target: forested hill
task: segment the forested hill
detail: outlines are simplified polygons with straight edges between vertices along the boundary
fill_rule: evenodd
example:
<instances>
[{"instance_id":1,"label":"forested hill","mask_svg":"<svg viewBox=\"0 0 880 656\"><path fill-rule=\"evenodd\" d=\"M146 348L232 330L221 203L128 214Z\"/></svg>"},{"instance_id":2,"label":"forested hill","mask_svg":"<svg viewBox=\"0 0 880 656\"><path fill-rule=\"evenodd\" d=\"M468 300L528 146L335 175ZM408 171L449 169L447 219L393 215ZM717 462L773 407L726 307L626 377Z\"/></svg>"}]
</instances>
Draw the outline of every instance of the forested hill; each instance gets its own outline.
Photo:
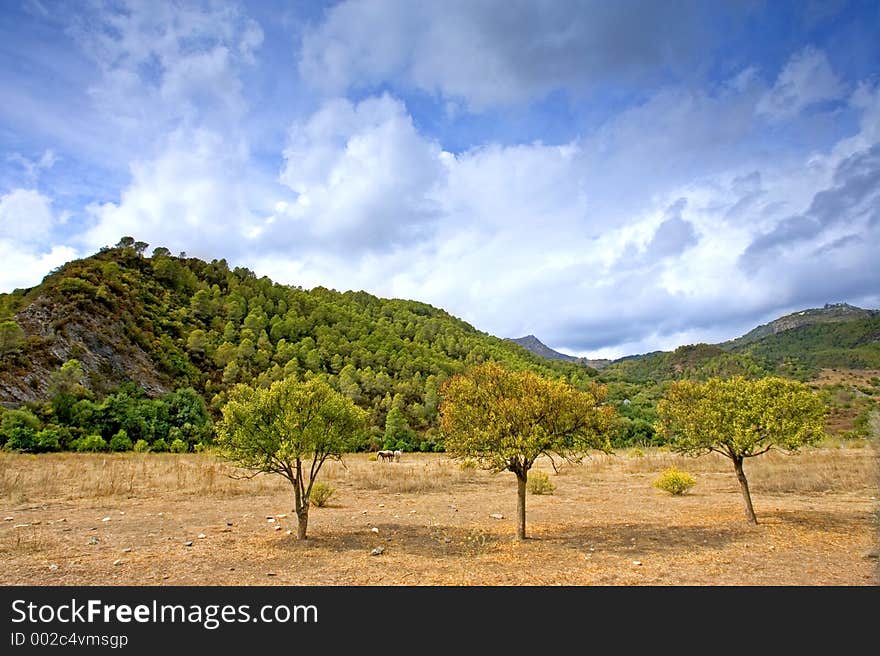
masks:
<instances>
[{"instance_id":1,"label":"forested hill","mask_svg":"<svg viewBox=\"0 0 880 656\"><path fill-rule=\"evenodd\" d=\"M415 301L381 299L364 292L340 292L319 287L311 290L277 284L244 268L230 269L225 260L203 261L156 248L148 258L145 244L127 238L93 256L65 264L33 288L0 295L0 403L46 400L54 373L68 359L78 359L85 373L84 385L97 398L129 380L153 397L174 389L192 387L203 396L215 413L222 406L227 390L236 383L266 384L286 376L325 375L334 386L372 413L372 424L381 429L391 408L397 407L410 427L423 435L435 424L438 386L443 379L473 364L494 359L515 368L528 368L552 377L563 377L580 386L596 373L583 365L545 360L508 341L488 335L435 307Z\"/></svg>"}]
</instances>

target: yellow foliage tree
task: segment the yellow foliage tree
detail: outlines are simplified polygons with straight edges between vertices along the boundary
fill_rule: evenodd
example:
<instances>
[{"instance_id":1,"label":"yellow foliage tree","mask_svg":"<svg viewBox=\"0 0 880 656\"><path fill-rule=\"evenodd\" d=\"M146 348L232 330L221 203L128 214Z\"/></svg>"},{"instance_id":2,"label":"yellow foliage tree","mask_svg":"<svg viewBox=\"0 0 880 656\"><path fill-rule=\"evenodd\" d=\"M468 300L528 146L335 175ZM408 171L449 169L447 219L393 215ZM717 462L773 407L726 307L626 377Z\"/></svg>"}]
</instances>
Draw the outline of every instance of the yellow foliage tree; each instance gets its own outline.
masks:
<instances>
[{"instance_id":1,"label":"yellow foliage tree","mask_svg":"<svg viewBox=\"0 0 880 656\"><path fill-rule=\"evenodd\" d=\"M603 386L595 385L588 391L581 391L562 381L548 380L528 371L510 371L493 362L475 368L468 373L454 376L445 382L441 389L440 422L444 437L446 451L454 457L473 459L483 468L494 472L511 471L516 475L518 485L516 538L525 539L526 495L528 471L540 455L557 456L570 461L578 461L591 449L610 451L609 431L614 419L614 408L601 404L607 391Z\"/></svg>"},{"instance_id":2,"label":"yellow foliage tree","mask_svg":"<svg viewBox=\"0 0 880 656\"><path fill-rule=\"evenodd\" d=\"M687 380L675 382L657 406L659 418L656 429L669 439L671 448L682 453L697 455L713 452L723 455L732 461L742 491L746 516L750 523L757 524L748 484L743 468L744 460L765 453L774 447L788 452L817 441L823 436L825 411L820 399L804 383L776 377L751 380L741 377L725 379L713 378L701 383Z\"/></svg>"}]
</instances>

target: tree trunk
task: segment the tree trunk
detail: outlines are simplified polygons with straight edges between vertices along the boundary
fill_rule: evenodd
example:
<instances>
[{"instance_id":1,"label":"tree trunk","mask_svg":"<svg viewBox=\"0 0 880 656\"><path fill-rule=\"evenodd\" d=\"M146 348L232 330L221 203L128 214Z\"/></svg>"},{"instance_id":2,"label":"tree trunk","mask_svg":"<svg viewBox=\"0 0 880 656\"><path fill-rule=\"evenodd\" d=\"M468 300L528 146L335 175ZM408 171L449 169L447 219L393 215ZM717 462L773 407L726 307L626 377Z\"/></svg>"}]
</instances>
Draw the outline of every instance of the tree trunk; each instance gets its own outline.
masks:
<instances>
[{"instance_id":1,"label":"tree trunk","mask_svg":"<svg viewBox=\"0 0 880 656\"><path fill-rule=\"evenodd\" d=\"M517 472L517 496L516 540L526 540L526 494L527 472L521 473Z\"/></svg>"},{"instance_id":2,"label":"tree trunk","mask_svg":"<svg viewBox=\"0 0 880 656\"><path fill-rule=\"evenodd\" d=\"M743 457L733 458L735 470L742 492L747 520L752 524L757 525L758 523L751 500L748 482L743 470Z\"/></svg>"},{"instance_id":3,"label":"tree trunk","mask_svg":"<svg viewBox=\"0 0 880 656\"><path fill-rule=\"evenodd\" d=\"M308 505L304 505L301 509L297 510L297 537L299 540L303 540L307 539L308 511Z\"/></svg>"},{"instance_id":4,"label":"tree trunk","mask_svg":"<svg viewBox=\"0 0 880 656\"><path fill-rule=\"evenodd\" d=\"M308 510L309 508L308 501L304 499L300 489L299 479L294 483L295 497L295 503L294 510L297 517L297 538L301 540L307 539ZM298 472L301 474L298 462Z\"/></svg>"}]
</instances>

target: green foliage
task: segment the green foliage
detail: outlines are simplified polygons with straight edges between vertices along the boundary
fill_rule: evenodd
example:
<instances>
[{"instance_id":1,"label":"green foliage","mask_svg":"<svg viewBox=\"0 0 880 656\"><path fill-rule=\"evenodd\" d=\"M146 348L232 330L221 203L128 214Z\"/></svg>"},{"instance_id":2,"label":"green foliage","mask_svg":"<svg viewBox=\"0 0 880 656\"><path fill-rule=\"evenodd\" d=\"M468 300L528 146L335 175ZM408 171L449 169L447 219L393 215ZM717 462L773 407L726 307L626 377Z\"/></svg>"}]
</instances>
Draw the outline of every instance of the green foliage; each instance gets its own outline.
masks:
<instances>
[{"instance_id":1,"label":"green foliage","mask_svg":"<svg viewBox=\"0 0 880 656\"><path fill-rule=\"evenodd\" d=\"M383 447L383 449L410 451L414 450L413 446L416 436L415 432L411 429L405 417L402 412L398 407L394 407L389 412L386 418Z\"/></svg>"},{"instance_id":2,"label":"green foliage","mask_svg":"<svg viewBox=\"0 0 880 656\"><path fill-rule=\"evenodd\" d=\"M7 440L5 446L6 449L24 452L32 452L36 450L36 431L28 426L16 426L7 433Z\"/></svg>"},{"instance_id":3,"label":"green foliage","mask_svg":"<svg viewBox=\"0 0 880 656\"><path fill-rule=\"evenodd\" d=\"M11 449L30 451L33 447L35 436L41 425L39 418L26 408L3 411L0 421L0 445L6 445Z\"/></svg>"},{"instance_id":4,"label":"green foliage","mask_svg":"<svg viewBox=\"0 0 880 656\"><path fill-rule=\"evenodd\" d=\"M657 479L653 483L654 486L673 495L681 495L685 493L696 484L696 479L688 473L680 470L673 466L665 469Z\"/></svg>"},{"instance_id":5,"label":"green foliage","mask_svg":"<svg viewBox=\"0 0 880 656\"><path fill-rule=\"evenodd\" d=\"M824 436L825 409L820 399L804 383L773 377L756 380L735 377L727 380L712 378L705 382L681 381L674 383L658 406L658 431L668 437L673 450L696 455L711 452L720 453L731 460L742 490L747 519L752 523L757 523L743 466L744 459L760 455L775 447L792 451L804 445L816 443Z\"/></svg>"},{"instance_id":6,"label":"green foliage","mask_svg":"<svg viewBox=\"0 0 880 656\"><path fill-rule=\"evenodd\" d=\"M133 443L124 429L120 429L110 440L109 447L111 451L130 451L133 447Z\"/></svg>"},{"instance_id":7,"label":"green foliage","mask_svg":"<svg viewBox=\"0 0 880 656\"><path fill-rule=\"evenodd\" d=\"M164 438L160 438L155 440L150 447L150 451L155 452L165 452L169 450L169 446Z\"/></svg>"},{"instance_id":8,"label":"green foliage","mask_svg":"<svg viewBox=\"0 0 880 656\"><path fill-rule=\"evenodd\" d=\"M68 441L69 436L64 428L50 424L35 434L35 452L53 452L61 450L64 443Z\"/></svg>"},{"instance_id":9,"label":"green foliage","mask_svg":"<svg viewBox=\"0 0 880 656\"><path fill-rule=\"evenodd\" d=\"M85 436L74 442L74 447L76 451L83 452L94 452L105 451L108 446L106 441L99 435L95 434Z\"/></svg>"},{"instance_id":10,"label":"green foliage","mask_svg":"<svg viewBox=\"0 0 880 656\"><path fill-rule=\"evenodd\" d=\"M139 453L145 453L150 451L150 446L148 442L143 439L139 439L134 443L133 447L133 451Z\"/></svg>"},{"instance_id":11,"label":"green foliage","mask_svg":"<svg viewBox=\"0 0 880 656\"><path fill-rule=\"evenodd\" d=\"M819 398L803 383L774 377L751 381L738 376L727 380L711 379L704 383L681 381L671 385L666 397L658 404L658 430L669 438L671 447L678 452L698 454L714 451L733 459L752 457L775 447L793 451L801 446L818 442L824 435L824 408Z\"/></svg>"},{"instance_id":12,"label":"green foliage","mask_svg":"<svg viewBox=\"0 0 880 656\"><path fill-rule=\"evenodd\" d=\"M218 425L218 442L223 456L256 473L274 473L287 478L294 488L294 505L298 520L298 538L305 539L311 493L321 468L327 459L340 459L343 454L357 449L363 442L366 425L366 413L355 406L350 399L335 391L325 382L315 377L304 382L288 378L261 389L239 385L232 392L222 411L222 419Z\"/></svg>"},{"instance_id":13,"label":"green foliage","mask_svg":"<svg viewBox=\"0 0 880 656\"><path fill-rule=\"evenodd\" d=\"M594 448L609 452L611 448L609 437L615 418L614 406L602 404L606 390L595 384L589 392L579 390L562 381L549 380L529 371L511 371L495 363L488 363L476 367L466 374L457 375L445 382L441 388L440 422L446 449L453 457L474 459L482 468L497 472L508 470L517 476L517 539L525 539L525 498L528 473L536 459L541 455L558 456L571 461L579 461L588 450Z\"/></svg>"},{"instance_id":14,"label":"green foliage","mask_svg":"<svg viewBox=\"0 0 880 656\"><path fill-rule=\"evenodd\" d=\"M0 321L0 357L18 351L24 344L25 337L24 332L20 326L13 320Z\"/></svg>"},{"instance_id":15,"label":"green foliage","mask_svg":"<svg viewBox=\"0 0 880 656\"><path fill-rule=\"evenodd\" d=\"M330 485L317 480L312 487L311 495L310 497L312 505L319 507L324 507L335 493L336 489Z\"/></svg>"},{"instance_id":16,"label":"green foliage","mask_svg":"<svg viewBox=\"0 0 880 656\"><path fill-rule=\"evenodd\" d=\"M880 369L880 316L847 321L807 325L773 334L755 342L735 347L738 352L775 363L779 373L784 373L787 367L802 378L807 377L822 368Z\"/></svg>"},{"instance_id":17,"label":"green foliage","mask_svg":"<svg viewBox=\"0 0 880 656\"><path fill-rule=\"evenodd\" d=\"M491 362L448 380L442 389L441 422L447 451L455 457L475 459L483 468L498 472L508 470L525 477L538 455L552 455L577 460L590 448L610 451L609 432L613 422L614 408L603 404L605 389L596 385L588 393L578 390L560 381L551 381L527 371L513 372Z\"/></svg>"},{"instance_id":18,"label":"green foliage","mask_svg":"<svg viewBox=\"0 0 880 656\"><path fill-rule=\"evenodd\" d=\"M170 445L169 450L173 453L186 453L189 449L189 444L183 440L178 438L173 441Z\"/></svg>"},{"instance_id":19,"label":"green foliage","mask_svg":"<svg viewBox=\"0 0 880 656\"><path fill-rule=\"evenodd\" d=\"M439 386L449 377L484 362L497 361L514 370L528 370L587 389L595 371L573 363L546 361L503 339L492 337L439 309L414 301L381 299L364 292L340 292L320 287L310 290L273 283L244 268L230 269L226 262L173 256L165 247L154 249L152 258L143 257L142 244L132 237L91 257L69 262L52 273L36 289L0 295L0 319L10 317L38 297L51 300L56 330L68 323L97 327L94 339L113 348L122 361L135 367L127 374L140 383L145 376L155 386L154 373L139 371L143 352L152 361L166 389L192 389L216 418L235 384L243 381L265 387L282 378L316 374L366 412L369 425L378 429L382 446L389 412L396 407L404 421L392 418L393 444L403 449L443 450L438 428ZM159 409L151 410L129 389L126 398L104 403L124 382L123 374L111 371L90 371L81 381L85 389L58 396L59 421L80 432L99 432L108 440L123 427L133 441L167 439L168 420ZM53 366L53 340L38 340L21 344L21 356L45 367ZM73 405L88 397L101 424L83 425L72 420ZM200 431L207 422L190 421L197 435L181 428L189 445L210 439L211 430ZM104 326L120 326L127 341L120 341L116 332L102 332Z\"/></svg>"},{"instance_id":20,"label":"green foliage","mask_svg":"<svg viewBox=\"0 0 880 656\"><path fill-rule=\"evenodd\" d=\"M530 494L537 495L551 494L556 490L556 486L552 482L548 474L541 471L529 471L527 479L527 489Z\"/></svg>"},{"instance_id":21,"label":"green foliage","mask_svg":"<svg viewBox=\"0 0 880 656\"><path fill-rule=\"evenodd\" d=\"M739 376L755 378L767 375L768 371L764 362L749 355L729 352L719 346L707 344L696 344L678 347L674 352L659 352L631 358L613 363L602 370L602 378L609 381L624 381L642 383L658 382L669 380L692 379L704 380L710 377L724 377Z\"/></svg>"}]
</instances>

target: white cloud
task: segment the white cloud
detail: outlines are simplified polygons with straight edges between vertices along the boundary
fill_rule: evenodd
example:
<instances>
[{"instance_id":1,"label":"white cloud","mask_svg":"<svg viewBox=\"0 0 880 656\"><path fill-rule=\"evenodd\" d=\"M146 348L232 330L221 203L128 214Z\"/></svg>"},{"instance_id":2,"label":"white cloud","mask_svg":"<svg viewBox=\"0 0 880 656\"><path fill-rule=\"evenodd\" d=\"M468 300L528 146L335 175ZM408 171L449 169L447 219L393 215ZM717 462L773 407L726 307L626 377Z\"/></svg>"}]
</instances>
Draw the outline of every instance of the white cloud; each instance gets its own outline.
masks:
<instances>
[{"instance_id":1,"label":"white cloud","mask_svg":"<svg viewBox=\"0 0 880 656\"><path fill-rule=\"evenodd\" d=\"M35 183L43 171L47 171L53 168L58 159L55 153L52 149L46 149L38 159L34 160L29 159L21 154L16 152L7 156L7 160L16 163L21 166L26 178L29 182Z\"/></svg>"},{"instance_id":2,"label":"white cloud","mask_svg":"<svg viewBox=\"0 0 880 656\"><path fill-rule=\"evenodd\" d=\"M209 257L232 256L240 252L250 233L263 221L257 213L267 199L258 200L263 182L249 170L249 158L245 144L229 140L223 136L207 130L180 130L172 135L157 158L132 163L132 182L122 193L119 203L109 202L88 207L95 224L82 238L83 246L91 248L115 244L122 235L130 235L156 246L161 245Z\"/></svg>"},{"instance_id":3,"label":"white cloud","mask_svg":"<svg viewBox=\"0 0 880 656\"><path fill-rule=\"evenodd\" d=\"M50 199L34 189L16 189L0 197L0 237L24 243L37 243L48 239L55 221L52 210Z\"/></svg>"},{"instance_id":4,"label":"white cloud","mask_svg":"<svg viewBox=\"0 0 880 656\"><path fill-rule=\"evenodd\" d=\"M818 103L843 97L846 91L845 86L833 71L825 53L812 47L808 47L793 56L780 73L774 85L762 98L757 106L757 113L778 120L789 118L798 114L806 108Z\"/></svg>"},{"instance_id":5,"label":"white cloud","mask_svg":"<svg viewBox=\"0 0 880 656\"><path fill-rule=\"evenodd\" d=\"M841 98L845 90L822 52L807 49L792 58L769 88L752 66L707 89L687 79L658 90L652 83L598 126L585 121L582 135L559 143L481 143L453 155L443 137L428 136L416 118L444 122L422 104L446 109L445 124L469 129L464 111L535 100L557 89L584 92L661 75L690 61L701 38L692 28L693 12L587 3L418 3L390 0L367 3L353 0L335 4L303 42L299 69L308 81L336 94L360 88L360 100L332 97L299 119L295 113L315 98L277 109L291 127L286 141L252 152L247 126L254 101L245 97L243 73L253 65L265 38L259 25L225 5L173 7L138 4L106 14L100 29L81 25L76 33L100 67L90 92L127 154L131 176L118 193L88 207L91 225L73 244L83 252L116 242L122 234L208 258L221 256L287 283L364 289L383 295L426 300L500 336L534 333L547 342L581 354L642 351L689 341L732 337L724 332L775 308L808 301L804 288L816 295L868 287L869 245L876 235L862 204L858 223L848 216L753 271L741 266L741 257L760 235L773 234L789 217L807 214L820 190L833 190L841 162L879 142L880 93L872 86L859 87L842 110L863 122L855 135L823 115L810 118L831 137L810 149L766 138L780 123L795 131L815 104ZM58 223L48 198L31 188L9 201L11 215L38 214L32 248L20 234L0 232L0 254L17 247L19 260L9 259L24 272L56 256L38 251L35 243L53 244L52 227ZM412 91L416 119L393 93L370 96L376 88ZM865 238L860 244L847 241L854 230Z\"/></svg>"},{"instance_id":6,"label":"white cloud","mask_svg":"<svg viewBox=\"0 0 880 656\"><path fill-rule=\"evenodd\" d=\"M341 99L329 102L307 120L292 127L290 142L284 152L285 164L280 180L298 194L297 202L287 206L270 233L276 247L281 239L300 239L302 229L315 240L333 240L355 250L370 248L386 249L394 244L418 237L436 217L438 207L433 195L445 176L444 156L439 146L418 134L403 104L387 95L354 103Z\"/></svg>"},{"instance_id":7,"label":"white cloud","mask_svg":"<svg viewBox=\"0 0 880 656\"><path fill-rule=\"evenodd\" d=\"M644 351L688 341L728 339L769 312L803 303L819 303L870 285L868 250L838 240L865 227L864 203L859 205L860 218L844 211L838 231L798 248L799 264L791 258L770 262L759 278L741 266L741 256L760 234L776 229L789 215L809 209L818 191L833 188L843 155L837 152L844 140L871 141L871 125L830 145L829 150L787 154L769 161L743 145L761 141L760 126L749 120L765 89L756 80L709 95L670 89L615 117L595 133L565 145L527 144L512 146L488 144L454 156L415 130L402 104L386 96L355 105L342 100L329 103L293 133L282 177L301 195L293 213L300 222L272 225L301 242L295 254L249 255L253 267L298 284L367 289L382 295L422 299L445 308L485 330L508 337L529 333L580 354ZM369 247L370 235L392 233L394 224L423 221L413 200L422 197L432 202L431 228L383 249ZM409 157L383 155L378 141L365 136L379 133L390 147L424 156L431 174L410 185ZM360 200L376 178L396 183L383 188L383 220L364 213ZM329 208L349 207L364 231L360 242L347 240L353 225L330 214ZM852 103L865 116L875 111L874 95L863 89ZM313 222L327 230L321 242L301 239ZM803 283L821 278L826 267L838 274L823 284ZM843 265L850 248L859 267ZM274 243L285 243L279 233L268 232Z\"/></svg>"},{"instance_id":8,"label":"white cloud","mask_svg":"<svg viewBox=\"0 0 880 656\"><path fill-rule=\"evenodd\" d=\"M127 1L118 6L103 8L99 15L82 17L73 23L69 31L99 67L102 76L87 90L94 104L105 120L116 128L117 139L122 139L132 149L149 147L157 135L177 129L182 122L218 130L228 128L241 118L246 107L239 75L243 66L254 63L254 52L262 45L263 33L258 23L244 17L235 5L225 4L198 5L194 4L173 5Z\"/></svg>"},{"instance_id":9,"label":"white cloud","mask_svg":"<svg viewBox=\"0 0 880 656\"><path fill-rule=\"evenodd\" d=\"M474 109L538 98L559 87L580 90L600 84L651 80L659 74L693 64L702 44L712 37L698 19L707 8L697 3L679 3L674 12L659 3L608 2L538 2L522 0L455 1L440 3L421 3L404 0L347 0L330 8L316 27L304 35L299 68L301 75L318 87L337 94L351 87L369 87L390 79L431 94L463 99Z\"/></svg>"},{"instance_id":10,"label":"white cloud","mask_svg":"<svg viewBox=\"0 0 880 656\"><path fill-rule=\"evenodd\" d=\"M32 250L16 241L0 238L0 261L4 262L0 270L0 290L12 291L17 288L28 288L37 285L50 271L67 262L76 258L78 254L74 249L67 246L52 246L48 252L39 252Z\"/></svg>"},{"instance_id":11,"label":"white cloud","mask_svg":"<svg viewBox=\"0 0 880 656\"><path fill-rule=\"evenodd\" d=\"M59 245L46 246L52 242L53 228L66 218L64 214L57 216L52 207L52 200L36 190L17 188L0 197L0 263L0 290L11 291L16 288L27 288L38 284L49 271L77 256L76 250L67 246Z\"/></svg>"}]
</instances>

